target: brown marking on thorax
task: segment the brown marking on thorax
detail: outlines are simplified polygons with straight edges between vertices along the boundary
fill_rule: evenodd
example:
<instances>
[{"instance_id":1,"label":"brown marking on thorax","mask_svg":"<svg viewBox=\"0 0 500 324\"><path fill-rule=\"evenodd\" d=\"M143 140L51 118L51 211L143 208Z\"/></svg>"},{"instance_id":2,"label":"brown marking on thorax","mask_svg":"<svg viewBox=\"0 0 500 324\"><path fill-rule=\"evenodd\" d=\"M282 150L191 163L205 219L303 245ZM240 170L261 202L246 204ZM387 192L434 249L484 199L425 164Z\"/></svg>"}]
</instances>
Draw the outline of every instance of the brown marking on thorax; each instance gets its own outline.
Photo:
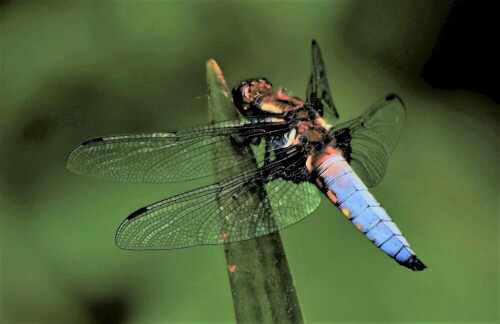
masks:
<instances>
[{"instance_id":1,"label":"brown marking on thorax","mask_svg":"<svg viewBox=\"0 0 500 324\"><path fill-rule=\"evenodd\" d=\"M292 144L299 144L303 137L306 137L309 143L316 143L322 141L325 133L331 129L331 125L327 124L322 117L317 116L317 117L312 119L299 121L296 126L297 130L297 134ZM303 113L301 112L296 116L299 116Z\"/></svg>"},{"instance_id":2,"label":"brown marking on thorax","mask_svg":"<svg viewBox=\"0 0 500 324\"><path fill-rule=\"evenodd\" d=\"M276 95L263 96L257 100L259 109L266 112L270 113L281 114L297 109L303 106L304 102L298 98L288 95L284 89L280 88L276 94Z\"/></svg>"},{"instance_id":3,"label":"brown marking on thorax","mask_svg":"<svg viewBox=\"0 0 500 324\"><path fill-rule=\"evenodd\" d=\"M276 92L274 92L271 83L266 79L260 78L245 81L241 84L233 89L233 95L237 94L241 99L240 107L236 106L244 114L253 107L264 112L274 114L283 114L304 107L305 102L298 98L290 95L285 89L281 88ZM324 134L332 128L318 113L311 117L308 111L304 110L299 110L294 117L298 120L295 126L296 132L295 136L291 142L292 146L300 144L304 141L308 143L318 143L324 140ZM306 164L309 171L312 172L332 154L343 154L340 150L334 148L328 143L323 143L325 144L321 151L312 153L307 159Z\"/></svg>"},{"instance_id":4,"label":"brown marking on thorax","mask_svg":"<svg viewBox=\"0 0 500 324\"><path fill-rule=\"evenodd\" d=\"M308 111L302 110L296 113L295 117L298 121L296 125L296 134L291 145L299 145L305 137L307 143L317 143L324 140L324 134L330 131L332 127L318 114L311 118ZM302 108L305 103L301 100L295 97L288 95L283 89L279 89L275 96L270 96L262 98L260 108L264 111L276 113L283 113ZM340 150L334 148L326 142L321 151L315 152L307 158L306 165L310 172L314 170L331 155L336 154L343 154Z\"/></svg>"}]
</instances>

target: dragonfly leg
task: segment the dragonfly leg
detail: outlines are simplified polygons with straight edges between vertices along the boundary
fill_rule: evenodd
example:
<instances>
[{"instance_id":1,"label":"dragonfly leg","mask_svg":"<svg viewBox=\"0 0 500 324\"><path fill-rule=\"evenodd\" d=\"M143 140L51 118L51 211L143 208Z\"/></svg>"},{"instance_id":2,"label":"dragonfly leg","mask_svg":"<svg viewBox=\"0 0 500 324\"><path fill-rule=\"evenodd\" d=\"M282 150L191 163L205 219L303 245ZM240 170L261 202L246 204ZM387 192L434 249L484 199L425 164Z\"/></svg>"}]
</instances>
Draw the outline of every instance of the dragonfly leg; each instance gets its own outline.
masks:
<instances>
[{"instance_id":1,"label":"dragonfly leg","mask_svg":"<svg viewBox=\"0 0 500 324\"><path fill-rule=\"evenodd\" d=\"M229 137L231 144L240 147L252 145L259 145L261 141L261 138L256 136L250 137L243 137L229 136Z\"/></svg>"}]
</instances>

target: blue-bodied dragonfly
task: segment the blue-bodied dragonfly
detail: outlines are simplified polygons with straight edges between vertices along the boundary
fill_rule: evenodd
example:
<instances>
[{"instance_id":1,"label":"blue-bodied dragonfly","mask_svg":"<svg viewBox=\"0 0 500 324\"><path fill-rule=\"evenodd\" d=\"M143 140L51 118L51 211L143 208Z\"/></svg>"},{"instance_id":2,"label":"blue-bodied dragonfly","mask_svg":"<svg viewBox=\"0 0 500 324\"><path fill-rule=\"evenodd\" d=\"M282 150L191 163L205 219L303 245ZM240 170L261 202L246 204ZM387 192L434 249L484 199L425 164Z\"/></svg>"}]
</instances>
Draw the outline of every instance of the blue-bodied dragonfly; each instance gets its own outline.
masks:
<instances>
[{"instance_id":1,"label":"blue-bodied dragonfly","mask_svg":"<svg viewBox=\"0 0 500 324\"><path fill-rule=\"evenodd\" d=\"M232 89L233 103L244 118L186 130L99 137L84 142L70 154L67 163L69 169L79 174L116 181L162 183L190 180L237 168L244 171L223 181L163 200L133 212L120 226L116 235L116 243L120 248L137 250L158 249L172 249L211 244L229 243L250 239L280 230L299 221L313 212L320 203L319 189L354 224L356 228L384 252L405 267L419 272L427 267L420 261L399 229L368 189L379 183L385 172L388 159L400 136L405 118L404 103L395 95L387 95L360 117L336 126L330 125L337 121L339 116L332 99L319 46L314 40L312 46L313 66L306 92L306 102L292 95L284 87L274 91L272 84L265 78L256 78L243 81ZM233 155L234 147L252 154Z\"/></svg>"}]
</instances>

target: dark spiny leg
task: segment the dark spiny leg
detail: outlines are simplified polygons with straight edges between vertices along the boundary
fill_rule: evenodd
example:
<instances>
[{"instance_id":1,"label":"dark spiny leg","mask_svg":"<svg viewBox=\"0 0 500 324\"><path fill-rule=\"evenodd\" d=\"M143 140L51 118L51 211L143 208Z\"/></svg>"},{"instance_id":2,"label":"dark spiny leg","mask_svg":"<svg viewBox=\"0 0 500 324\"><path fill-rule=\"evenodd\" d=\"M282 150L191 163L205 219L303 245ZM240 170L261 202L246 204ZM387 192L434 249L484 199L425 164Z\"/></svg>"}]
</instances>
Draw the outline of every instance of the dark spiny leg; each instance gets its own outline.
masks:
<instances>
[{"instance_id":1,"label":"dark spiny leg","mask_svg":"<svg viewBox=\"0 0 500 324\"><path fill-rule=\"evenodd\" d=\"M261 140L261 138L257 136L249 137L229 136L231 144L240 147L252 145L259 145Z\"/></svg>"},{"instance_id":2,"label":"dark spiny leg","mask_svg":"<svg viewBox=\"0 0 500 324\"><path fill-rule=\"evenodd\" d=\"M312 92L308 100L312 105L315 110L317 111L320 116L323 116L324 112L324 108L322 103L321 100L318 99L316 92Z\"/></svg>"}]
</instances>

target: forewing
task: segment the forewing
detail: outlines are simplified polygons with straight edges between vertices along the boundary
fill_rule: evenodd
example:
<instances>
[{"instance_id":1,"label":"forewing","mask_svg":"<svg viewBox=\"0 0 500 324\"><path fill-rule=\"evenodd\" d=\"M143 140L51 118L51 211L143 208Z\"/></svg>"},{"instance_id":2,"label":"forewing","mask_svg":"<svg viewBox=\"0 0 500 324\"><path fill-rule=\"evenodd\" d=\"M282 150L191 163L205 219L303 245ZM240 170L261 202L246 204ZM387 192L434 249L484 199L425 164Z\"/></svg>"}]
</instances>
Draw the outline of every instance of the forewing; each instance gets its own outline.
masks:
<instances>
[{"instance_id":1,"label":"forewing","mask_svg":"<svg viewBox=\"0 0 500 324\"><path fill-rule=\"evenodd\" d=\"M331 122L335 122L339 117L339 115L335 107L330 91L330 89L326 75L326 71L323 60L322 55L318 44L314 39L312 42L312 69L309 81L306 92L306 97L308 101L312 93L316 93L316 97L323 103L323 105L330 114L332 119Z\"/></svg>"},{"instance_id":2,"label":"forewing","mask_svg":"<svg viewBox=\"0 0 500 324\"><path fill-rule=\"evenodd\" d=\"M173 249L201 245L217 244L241 241L272 233L295 223L309 215L321 203L315 186L308 182L295 183L280 177L286 169L282 160L258 170L212 185L188 192L140 209L128 217L119 228L116 237L116 243L120 248L137 250L160 249ZM268 181L263 178L263 173L267 174Z\"/></svg>"},{"instance_id":3,"label":"forewing","mask_svg":"<svg viewBox=\"0 0 500 324\"><path fill-rule=\"evenodd\" d=\"M126 182L145 182L158 183L183 181L207 176L214 173L213 165L223 165L217 171L219 172L230 169L238 165L244 168L254 168L251 154L241 155L241 159L235 159L233 149L235 145L244 150L251 151L249 143L263 135L282 134L290 129L283 119L254 117L244 121L238 120L223 122L204 127L167 133L149 133L111 136L97 138L84 142L71 153L67 161L67 168L82 175L110 180Z\"/></svg>"},{"instance_id":4,"label":"forewing","mask_svg":"<svg viewBox=\"0 0 500 324\"><path fill-rule=\"evenodd\" d=\"M338 148L342 150L343 154L346 159L368 187L372 187L379 183L385 173L389 157L393 150L400 136L404 123L406 114L404 105L401 99L395 95L389 95L384 99L379 101L368 111L360 117L340 125L334 128L333 132L336 138Z\"/></svg>"}]
</instances>

